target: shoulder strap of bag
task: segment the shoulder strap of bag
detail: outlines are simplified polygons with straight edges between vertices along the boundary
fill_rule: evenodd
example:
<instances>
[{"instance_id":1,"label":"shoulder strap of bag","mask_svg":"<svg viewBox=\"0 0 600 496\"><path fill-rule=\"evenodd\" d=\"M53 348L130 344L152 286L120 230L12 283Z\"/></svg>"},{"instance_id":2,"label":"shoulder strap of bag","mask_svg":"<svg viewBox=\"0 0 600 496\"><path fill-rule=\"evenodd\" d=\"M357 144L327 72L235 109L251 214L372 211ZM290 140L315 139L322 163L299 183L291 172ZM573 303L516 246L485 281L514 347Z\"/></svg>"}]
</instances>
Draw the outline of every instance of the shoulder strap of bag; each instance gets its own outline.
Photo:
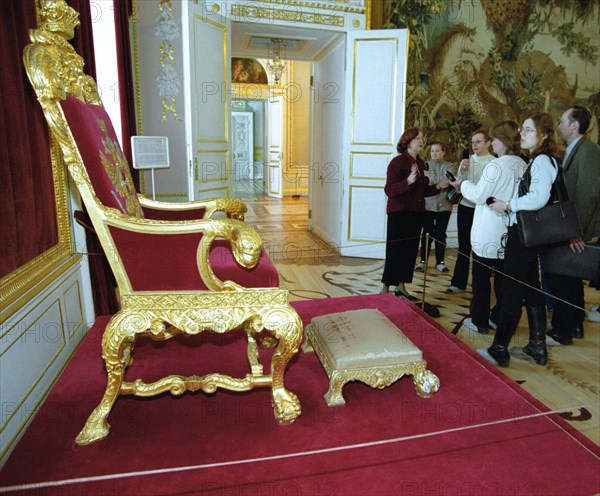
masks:
<instances>
[{"instance_id":1,"label":"shoulder strap of bag","mask_svg":"<svg viewBox=\"0 0 600 496\"><path fill-rule=\"evenodd\" d=\"M529 192L529 188L531 183L531 169L533 161L534 160L530 160L518 187L518 197L524 196Z\"/></svg>"},{"instance_id":2,"label":"shoulder strap of bag","mask_svg":"<svg viewBox=\"0 0 600 496\"><path fill-rule=\"evenodd\" d=\"M564 172L561 164L552 157L550 157L551 162L557 169L557 176L554 181L552 185L550 198L548 204L553 203L567 201L569 200L568 194L564 180Z\"/></svg>"},{"instance_id":3,"label":"shoulder strap of bag","mask_svg":"<svg viewBox=\"0 0 600 496\"><path fill-rule=\"evenodd\" d=\"M548 156L552 164L557 170L557 175L551 187L550 197L547 204L566 201L568 200L568 195L564 181L562 165L554 157ZM534 160L530 161L521 181L519 184L518 195L520 197L526 195L529 191L532 179L531 171Z\"/></svg>"}]
</instances>

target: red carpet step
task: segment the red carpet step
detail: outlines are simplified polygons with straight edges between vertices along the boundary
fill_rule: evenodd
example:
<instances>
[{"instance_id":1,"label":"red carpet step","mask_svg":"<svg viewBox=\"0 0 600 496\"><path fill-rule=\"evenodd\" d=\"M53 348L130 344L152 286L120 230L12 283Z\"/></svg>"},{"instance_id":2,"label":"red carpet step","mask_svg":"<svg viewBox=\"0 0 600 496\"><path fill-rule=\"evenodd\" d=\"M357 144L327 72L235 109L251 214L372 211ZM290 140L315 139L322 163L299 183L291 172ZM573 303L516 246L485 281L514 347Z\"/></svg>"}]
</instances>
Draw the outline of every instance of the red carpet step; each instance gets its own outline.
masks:
<instances>
[{"instance_id":1,"label":"red carpet step","mask_svg":"<svg viewBox=\"0 0 600 496\"><path fill-rule=\"evenodd\" d=\"M271 495L345 496L350 495L592 495L600 492L600 449L558 416L497 370L482 361L461 342L408 301L387 294L297 302L293 304L306 324L316 315L361 308L379 308L422 350L429 369L441 379L441 390L429 400L416 396L411 378L406 378L381 391L360 383L348 383L343 390L347 405L328 408L323 397L328 388L328 379L316 356L299 352L287 368L286 387L298 395L302 403L303 415L292 425L280 425L274 420L268 390L237 393L218 390L215 394L187 393L178 398L168 395L147 399L122 397L118 399L109 418L112 430L106 439L88 446L76 446L74 439L105 390L105 375L101 354L101 335L108 318L98 318L0 473L0 493L24 495ZM242 377L247 371L245 340L242 331L223 335L206 333L195 337L178 337L165 344L139 339L128 375L150 381L169 373L200 375L216 371ZM260 350L266 364L273 350Z\"/></svg>"}]
</instances>

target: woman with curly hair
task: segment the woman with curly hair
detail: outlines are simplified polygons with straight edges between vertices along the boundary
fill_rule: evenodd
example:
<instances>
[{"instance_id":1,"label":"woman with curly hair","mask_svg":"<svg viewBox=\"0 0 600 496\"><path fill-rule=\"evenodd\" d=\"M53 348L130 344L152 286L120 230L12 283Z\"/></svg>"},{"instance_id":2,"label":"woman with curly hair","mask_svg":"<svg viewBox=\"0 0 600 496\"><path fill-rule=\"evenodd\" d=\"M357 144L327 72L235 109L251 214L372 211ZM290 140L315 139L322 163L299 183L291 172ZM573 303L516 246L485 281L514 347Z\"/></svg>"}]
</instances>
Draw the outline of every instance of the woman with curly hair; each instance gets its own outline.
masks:
<instances>
[{"instance_id":1,"label":"woman with curly hair","mask_svg":"<svg viewBox=\"0 0 600 496\"><path fill-rule=\"evenodd\" d=\"M405 283L412 281L415 260L418 251L420 235L425 215L425 196L433 196L448 185L447 178L433 185L429 185L429 179L424 173L425 165L419 154L424 146L423 133L416 127L411 127L403 133L397 145L398 156L394 157L388 165L386 182L384 190L388 198L386 210L387 214L387 232L385 265L382 277L382 293L387 293L391 285L396 286L395 295L413 298L405 288Z\"/></svg>"},{"instance_id":2,"label":"woman with curly hair","mask_svg":"<svg viewBox=\"0 0 600 496\"><path fill-rule=\"evenodd\" d=\"M541 209L551 200L551 192L552 186L557 177L560 165L559 152L555 138L554 121L548 113L536 113L525 120L521 129L521 148L529 152L530 157L528 166L511 199L507 201L497 200L489 206L496 212L508 214L508 231L505 249L504 272L502 287L502 304L494 340L490 348L477 350L479 354L494 364L505 367L509 365L511 355L517 358L533 361L539 365L546 365L548 356L545 339L546 327L546 310L543 294L541 290L539 270L539 256L545 247L526 247L521 243L518 230L516 213L521 210L534 211ZM523 301L525 303L530 331L528 344L522 348L513 348L508 352L508 345L519 323Z\"/></svg>"}]
</instances>

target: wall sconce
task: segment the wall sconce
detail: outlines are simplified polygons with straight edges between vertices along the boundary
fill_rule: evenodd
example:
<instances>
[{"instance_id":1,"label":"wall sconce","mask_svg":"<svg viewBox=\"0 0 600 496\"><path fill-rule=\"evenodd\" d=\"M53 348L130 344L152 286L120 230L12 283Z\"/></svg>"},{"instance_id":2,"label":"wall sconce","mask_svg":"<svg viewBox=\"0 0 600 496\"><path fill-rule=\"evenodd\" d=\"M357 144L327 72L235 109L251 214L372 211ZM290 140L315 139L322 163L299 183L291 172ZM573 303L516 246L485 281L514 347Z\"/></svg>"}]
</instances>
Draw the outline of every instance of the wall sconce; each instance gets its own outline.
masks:
<instances>
[{"instance_id":1,"label":"wall sconce","mask_svg":"<svg viewBox=\"0 0 600 496\"><path fill-rule=\"evenodd\" d=\"M267 68L273 78L276 85L279 84L284 70L286 66L285 60L285 53L287 42L282 39L271 39L269 43L267 43L268 51L268 57Z\"/></svg>"}]
</instances>

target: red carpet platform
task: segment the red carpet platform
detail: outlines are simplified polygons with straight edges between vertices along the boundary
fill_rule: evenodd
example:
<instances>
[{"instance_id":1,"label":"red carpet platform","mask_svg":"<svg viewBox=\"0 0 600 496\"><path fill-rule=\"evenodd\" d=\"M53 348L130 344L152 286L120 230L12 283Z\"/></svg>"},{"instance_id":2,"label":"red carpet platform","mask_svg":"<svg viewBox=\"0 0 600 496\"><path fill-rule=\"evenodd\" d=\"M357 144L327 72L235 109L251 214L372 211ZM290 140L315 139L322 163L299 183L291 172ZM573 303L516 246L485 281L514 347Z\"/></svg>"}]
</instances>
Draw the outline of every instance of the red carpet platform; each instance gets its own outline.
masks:
<instances>
[{"instance_id":1,"label":"red carpet platform","mask_svg":"<svg viewBox=\"0 0 600 496\"><path fill-rule=\"evenodd\" d=\"M411 378L404 378L388 388L379 391L357 382L344 387L345 406L329 408L323 398L329 382L315 355L300 352L289 365L285 385L301 398L303 414L293 425L281 426L273 418L268 389L239 394L219 390L213 395L187 393L177 398L167 395L150 399L119 398L109 418L111 430L107 438L90 446L78 447L73 440L104 392L105 378L100 352L101 334L107 319L101 317L86 337L0 473L0 493L42 495L163 495L182 494L220 496L473 495L592 495L600 492L600 449L555 414L545 414L547 408L498 371L480 361L474 353L415 306L388 294L293 303L306 324L316 315L360 308L379 308L422 350L430 370L440 377L441 390L428 400L416 396ZM167 372L188 375L218 371L243 376L247 371L244 335L240 332L191 338L179 337L166 343L139 341L130 374L151 381ZM271 350L260 350L267 360Z\"/></svg>"}]
</instances>

